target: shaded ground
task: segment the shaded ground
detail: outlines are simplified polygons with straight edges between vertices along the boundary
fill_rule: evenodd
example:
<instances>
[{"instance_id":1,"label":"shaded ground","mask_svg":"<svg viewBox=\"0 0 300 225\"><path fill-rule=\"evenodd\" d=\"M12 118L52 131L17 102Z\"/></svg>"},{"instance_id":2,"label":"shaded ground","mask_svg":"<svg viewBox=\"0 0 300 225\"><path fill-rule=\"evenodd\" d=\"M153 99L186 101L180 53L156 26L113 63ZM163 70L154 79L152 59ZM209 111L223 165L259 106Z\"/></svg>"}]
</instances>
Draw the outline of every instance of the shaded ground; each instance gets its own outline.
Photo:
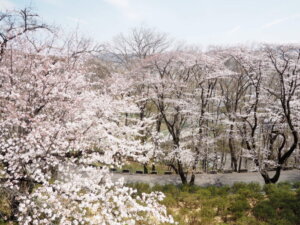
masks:
<instances>
[{"instance_id":1,"label":"shaded ground","mask_svg":"<svg viewBox=\"0 0 300 225\"><path fill-rule=\"evenodd\" d=\"M256 182L261 184L265 184L262 177L258 172L251 172L247 173L242 173L220 174L197 174L195 184L199 186L218 185L231 185L237 182L246 182L244 183ZM130 174L114 173L113 180L117 180L123 176L126 183L146 183L152 186L153 185L158 184L162 185L169 184L181 184L181 181L178 175L161 175L139 174ZM286 181L291 182L300 181L300 170L290 170L286 171L282 171L279 182L284 182ZM270 172L271 175L274 172Z\"/></svg>"}]
</instances>

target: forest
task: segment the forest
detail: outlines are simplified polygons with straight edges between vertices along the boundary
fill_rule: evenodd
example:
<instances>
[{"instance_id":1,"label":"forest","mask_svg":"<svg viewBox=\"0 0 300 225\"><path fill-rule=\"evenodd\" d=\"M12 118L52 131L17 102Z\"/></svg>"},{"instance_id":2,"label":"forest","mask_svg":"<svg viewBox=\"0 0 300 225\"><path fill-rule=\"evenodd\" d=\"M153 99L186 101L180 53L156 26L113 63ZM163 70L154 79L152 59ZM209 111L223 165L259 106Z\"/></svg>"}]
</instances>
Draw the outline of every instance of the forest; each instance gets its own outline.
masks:
<instances>
[{"instance_id":1,"label":"forest","mask_svg":"<svg viewBox=\"0 0 300 225\"><path fill-rule=\"evenodd\" d=\"M212 46L204 50L197 46L180 43L168 35L146 26L140 26L118 35L107 43L98 43L76 32L66 33L63 29L44 23L36 12L28 8L18 10L5 11L0 13L0 224L42 225L55 224L69 225L102 224L114 225L147 224L222 224L295 225L300 224L300 195L299 182L280 183L279 179L286 169L300 170L299 130L300 96L300 44L271 44L259 43L254 45ZM258 172L266 185L238 183L228 185L200 187L194 184L198 174L237 173L246 172ZM140 183L128 184L122 179L115 181L113 171L118 170L127 173L138 167L141 177L161 173L180 178L181 185L149 185Z\"/></svg>"}]
</instances>

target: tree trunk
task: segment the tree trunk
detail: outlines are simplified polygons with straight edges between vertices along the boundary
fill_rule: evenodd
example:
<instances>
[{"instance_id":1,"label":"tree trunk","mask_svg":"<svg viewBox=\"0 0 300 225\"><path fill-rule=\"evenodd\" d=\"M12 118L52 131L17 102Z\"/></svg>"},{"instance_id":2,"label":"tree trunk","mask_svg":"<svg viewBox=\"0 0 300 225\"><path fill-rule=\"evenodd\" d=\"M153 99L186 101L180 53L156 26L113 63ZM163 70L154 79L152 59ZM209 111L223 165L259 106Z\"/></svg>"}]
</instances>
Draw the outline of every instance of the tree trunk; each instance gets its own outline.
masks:
<instances>
[{"instance_id":1,"label":"tree trunk","mask_svg":"<svg viewBox=\"0 0 300 225\"><path fill-rule=\"evenodd\" d=\"M231 166L234 171L237 172L238 165L233 144L233 124L230 125L229 140L229 146L231 157Z\"/></svg>"},{"instance_id":2,"label":"tree trunk","mask_svg":"<svg viewBox=\"0 0 300 225\"><path fill-rule=\"evenodd\" d=\"M194 185L195 179L195 174L197 167L198 163L199 165L200 152L198 146L196 149L196 155L192 168L192 172L190 181L190 185Z\"/></svg>"},{"instance_id":3,"label":"tree trunk","mask_svg":"<svg viewBox=\"0 0 300 225\"><path fill-rule=\"evenodd\" d=\"M195 181L195 176L194 171L191 176L190 183L188 184L193 185L194 185Z\"/></svg>"},{"instance_id":4,"label":"tree trunk","mask_svg":"<svg viewBox=\"0 0 300 225\"><path fill-rule=\"evenodd\" d=\"M177 161L178 169L178 173L181 179L182 183L183 184L187 184L187 178L185 173L184 172L181 162L178 160Z\"/></svg>"},{"instance_id":5,"label":"tree trunk","mask_svg":"<svg viewBox=\"0 0 300 225\"><path fill-rule=\"evenodd\" d=\"M156 171L156 167L154 163L152 165L152 171Z\"/></svg>"},{"instance_id":6,"label":"tree trunk","mask_svg":"<svg viewBox=\"0 0 300 225\"><path fill-rule=\"evenodd\" d=\"M242 164L242 160L241 153L239 159L238 171L242 170L241 169Z\"/></svg>"},{"instance_id":7,"label":"tree trunk","mask_svg":"<svg viewBox=\"0 0 300 225\"><path fill-rule=\"evenodd\" d=\"M156 126L156 130L158 134L161 130L161 126L163 117L160 115L158 117L157 115Z\"/></svg>"},{"instance_id":8,"label":"tree trunk","mask_svg":"<svg viewBox=\"0 0 300 225\"><path fill-rule=\"evenodd\" d=\"M144 164L143 166L144 174L148 174L148 171L147 164Z\"/></svg>"},{"instance_id":9,"label":"tree trunk","mask_svg":"<svg viewBox=\"0 0 300 225\"><path fill-rule=\"evenodd\" d=\"M266 170L264 170L260 171L261 174L264 179L265 184L276 183L279 179L282 167L280 166L279 165L276 169L275 173L273 177L270 177Z\"/></svg>"},{"instance_id":10,"label":"tree trunk","mask_svg":"<svg viewBox=\"0 0 300 225\"><path fill-rule=\"evenodd\" d=\"M125 113L125 126L128 126L128 113Z\"/></svg>"}]
</instances>

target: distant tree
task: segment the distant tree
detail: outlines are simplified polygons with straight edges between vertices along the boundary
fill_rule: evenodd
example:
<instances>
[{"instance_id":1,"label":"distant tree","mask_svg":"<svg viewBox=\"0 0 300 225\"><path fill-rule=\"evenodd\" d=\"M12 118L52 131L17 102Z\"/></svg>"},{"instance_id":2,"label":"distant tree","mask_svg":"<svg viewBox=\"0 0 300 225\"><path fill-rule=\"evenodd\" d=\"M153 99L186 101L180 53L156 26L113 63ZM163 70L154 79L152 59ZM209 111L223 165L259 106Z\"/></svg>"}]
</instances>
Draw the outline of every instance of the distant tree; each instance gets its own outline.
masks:
<instances>
[{"instance_id":1,"label":"distant tree","mask_svg":"<svg viewBox=\"0 0 300 225\"><path fill-rule=\"evenodd\" d=\"M112 54L121 64L128 68L134 63L138 60L144 59L151 55L158 53L161 53L167 50L171 46L171 41L168 36L164 33L159 32L154 29L146 27L138 27L131 30L128 35L122 34L117 35L113 40L111 44L107 46L108 53Z\"/></svg>"}]
</instances>

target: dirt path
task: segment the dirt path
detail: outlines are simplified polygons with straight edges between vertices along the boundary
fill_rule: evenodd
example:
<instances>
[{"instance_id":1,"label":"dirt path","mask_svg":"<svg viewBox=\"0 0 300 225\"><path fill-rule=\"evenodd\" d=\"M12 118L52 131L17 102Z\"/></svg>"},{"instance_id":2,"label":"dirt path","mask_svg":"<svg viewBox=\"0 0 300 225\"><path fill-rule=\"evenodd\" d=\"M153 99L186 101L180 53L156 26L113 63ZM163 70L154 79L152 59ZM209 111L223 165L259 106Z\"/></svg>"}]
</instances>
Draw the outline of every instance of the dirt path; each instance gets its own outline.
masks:
<instances>
[{"instance_id":1,"label":"dirt path","mask_svg":"<svg viewBox=\"0 0 300 225\"><path fill-rule=\"evenodd\" d=\"M265 184L264 183L263 179L259 173L255 172L251 172L247 173L242 173L220 174L200 174L196 175L196 179L195 184L200 186L215 185L231 185L237 182L244 182L248 183L253 182L257 182L261 184ZM114 173L113 178L115 181L123 176L126 183L135 183L139 182L143 183L147 183L150 185L161 184L159 185L170 184L180 184L181 182L179 176L175 175L160 175L128 174ZM282 171L279 182L289 181L290 182L300 181L300 170L290 170L286 171Z\"/></svg>"}]
</instances>

